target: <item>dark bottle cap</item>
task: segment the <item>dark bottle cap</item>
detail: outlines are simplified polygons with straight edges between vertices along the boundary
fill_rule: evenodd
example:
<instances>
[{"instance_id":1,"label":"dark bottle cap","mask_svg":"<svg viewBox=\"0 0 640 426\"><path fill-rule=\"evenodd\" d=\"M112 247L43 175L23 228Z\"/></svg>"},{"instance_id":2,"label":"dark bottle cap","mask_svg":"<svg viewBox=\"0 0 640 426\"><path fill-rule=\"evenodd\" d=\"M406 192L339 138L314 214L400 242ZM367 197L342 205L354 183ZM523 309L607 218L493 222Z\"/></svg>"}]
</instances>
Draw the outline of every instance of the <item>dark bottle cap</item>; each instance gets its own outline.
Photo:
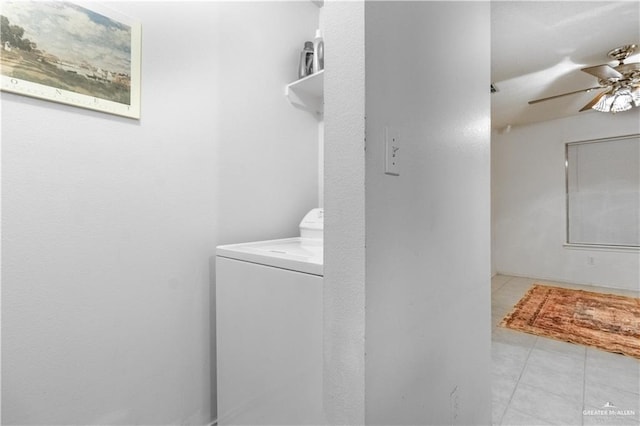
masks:
<instances>
[{"instance_id":1,"label":"dark bottle cap","mask_svg":"<svg viewBox=\"0 0 640 426\"><path fill-rule=\"evenodd\" d=\"M306 41L304 45L305 50L307 48L313 49L314 45L313 47L313 42L309 41Z\"/></svg>"}]
</instances>

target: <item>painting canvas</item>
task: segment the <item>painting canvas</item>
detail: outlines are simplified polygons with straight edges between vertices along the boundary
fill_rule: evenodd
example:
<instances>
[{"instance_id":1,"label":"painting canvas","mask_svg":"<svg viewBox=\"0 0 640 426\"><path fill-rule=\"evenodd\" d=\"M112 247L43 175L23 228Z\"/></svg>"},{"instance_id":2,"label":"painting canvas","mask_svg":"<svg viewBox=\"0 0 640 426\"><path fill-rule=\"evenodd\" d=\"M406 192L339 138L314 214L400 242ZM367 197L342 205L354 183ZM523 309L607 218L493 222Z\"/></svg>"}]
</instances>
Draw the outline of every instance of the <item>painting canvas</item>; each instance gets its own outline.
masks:
<instances>
[{"instance_id":1,"label":"painting canvas","mask_svg":"<svg viewBox=\"0 0 640 426\"><path fill-rule=\"evenodd\" d=\"M1 27L1 88L5 91L133 118L140 118L140 50L141 32L140 23L95 3L86 4L56 1L3 1L0 11Z\"/></svg>"}]
</instances>

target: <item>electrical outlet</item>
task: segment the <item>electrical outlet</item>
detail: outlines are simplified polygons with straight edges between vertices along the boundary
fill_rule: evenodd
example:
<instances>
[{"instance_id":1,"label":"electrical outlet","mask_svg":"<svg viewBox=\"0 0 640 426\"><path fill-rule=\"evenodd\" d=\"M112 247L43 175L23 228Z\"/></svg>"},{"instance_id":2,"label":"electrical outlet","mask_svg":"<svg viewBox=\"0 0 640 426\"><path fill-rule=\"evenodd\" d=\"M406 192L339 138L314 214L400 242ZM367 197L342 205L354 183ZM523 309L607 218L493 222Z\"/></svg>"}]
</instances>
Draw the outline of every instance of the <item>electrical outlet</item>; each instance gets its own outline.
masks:
<instances>
[{"instance_id":1,"label":"electrical outlet","mask_svg":"<svg viewBox=\"0 0 640 426\"><path fill-rule=\"evenodd\" d=\"M396 130L390 127L385 127L385 174L396 176L399 176L399 161L401 150L399 137Z\"/></svg>"}]
</instances>

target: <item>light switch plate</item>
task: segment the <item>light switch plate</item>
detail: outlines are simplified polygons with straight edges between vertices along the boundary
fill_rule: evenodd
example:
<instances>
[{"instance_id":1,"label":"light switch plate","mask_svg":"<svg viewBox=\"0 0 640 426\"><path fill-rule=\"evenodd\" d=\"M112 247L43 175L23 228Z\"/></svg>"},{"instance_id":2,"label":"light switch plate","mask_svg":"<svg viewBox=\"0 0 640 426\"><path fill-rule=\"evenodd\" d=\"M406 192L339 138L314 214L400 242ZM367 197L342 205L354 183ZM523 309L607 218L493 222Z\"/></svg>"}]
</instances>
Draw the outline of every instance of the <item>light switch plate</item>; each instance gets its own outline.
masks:
<instances>
[{"instance_id":1,"label":"light switch plate","mask_svg":"<svg viewBox=\"0 0 640 426\"><path fill-rule=\"evenodd\" d=\"M399 176L400 169L399 166L399 160L401 152L400 140L397 131L393 128L389 127L385 127L385 174L395 176Z\"/></svg>"}]
</instances>

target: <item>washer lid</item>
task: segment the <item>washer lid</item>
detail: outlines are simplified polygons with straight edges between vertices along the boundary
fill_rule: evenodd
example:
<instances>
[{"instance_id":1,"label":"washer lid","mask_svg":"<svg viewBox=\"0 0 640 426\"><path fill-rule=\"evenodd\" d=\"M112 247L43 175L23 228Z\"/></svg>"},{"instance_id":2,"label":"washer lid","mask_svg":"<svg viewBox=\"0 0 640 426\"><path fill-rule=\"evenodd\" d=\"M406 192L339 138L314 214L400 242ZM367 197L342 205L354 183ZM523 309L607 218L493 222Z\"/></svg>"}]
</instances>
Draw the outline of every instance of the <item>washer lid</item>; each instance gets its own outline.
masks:
<instances>
[{"instance_id":1,"label":"washer lid","mask_svg":"<svg viewBox=\"0 0 640 426\"><path fill-rule=\"evenodd\" d=\"M293 238L253 242L237 244L218 246L216 252L217 256L225 257L284 269L322 276L323 272L323 249L322 240L297 237Z\"/></svg>"}]
</instances>

